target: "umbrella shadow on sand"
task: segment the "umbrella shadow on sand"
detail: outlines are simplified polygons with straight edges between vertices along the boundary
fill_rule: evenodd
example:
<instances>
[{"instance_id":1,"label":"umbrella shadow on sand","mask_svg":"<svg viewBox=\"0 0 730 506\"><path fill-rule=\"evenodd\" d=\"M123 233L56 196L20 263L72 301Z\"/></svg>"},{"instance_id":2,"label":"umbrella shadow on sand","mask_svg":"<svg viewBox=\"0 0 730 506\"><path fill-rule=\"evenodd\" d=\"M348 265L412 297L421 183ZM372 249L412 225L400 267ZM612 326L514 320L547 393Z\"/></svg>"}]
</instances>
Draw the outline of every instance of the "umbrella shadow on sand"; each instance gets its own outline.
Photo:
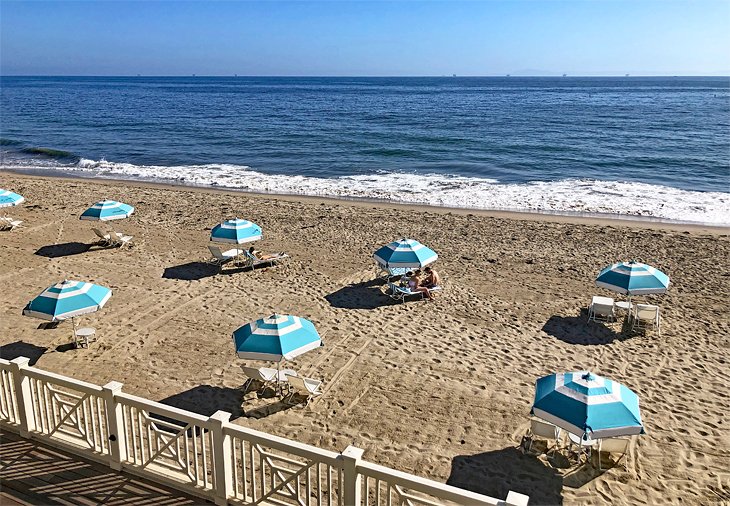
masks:
<instances>
[{"instance_id":1,"label":"umbrella shadow on sand","mask_svg":"<svg viewBox=\"0 0 730 506\"><path fill-rule=\"evenodd\" d=\"M532 502L539 504L560 505L563 501L562 495L563 479L557 471L551 468L535 457L523 454L518 448L509 447L498 450L471 455L455 456L452 461L451 473L446 483L450 485L503 500L512 491L530 496Z\"/></svg>"},{"instance_id":2,"label":"umbrella shadow on sand","mask_svg":"<svg viewBox=\"0 0 730 506\"><path fill-rule=\"evenodd\" d=\"M19 357L25 357L30 359L29 365L33 366L46 351L48 348L35 345L21 341L17 341L0 346L0 358L7 360L12 360Z\"/></svg>"},{"instance_id":3,"label":"umbrella shadow on sand","mask_svg":"<svg viewBox=\"0 0 730 506\"><path fill-rule=\"evenodd\" d=\"M380 307L398 304L382 292L383 281L379 279L374 279L342 287L336 291L329 294L324 297L332 307L350 309L376 309Z\"/></svg>"},{"instance_id":4,"label":"umbrella shadow on sand","mask_svg":"<svg viewBox=\"0 0 730 506\"><path fill-rule=\"evenodd\" d=\"M551 316L546 322L542 328L545 333L570 344L583 345L602 345L609 344L615 340L628 337L624 332L616 330L609 325L601 322L588 321L587 311L583 309L580 316L576 316L568 317L556 315Z\"/></svg>"},{"instance_id":5,"label":"umbrella shadow on sand","mask_svg":"<svg viewBox=\"0 0 730 506\"><path fill-rule=\"evenodd\" d=\"M276 267L275 265L265 264L254 266L235 267L231 264L220 267L207 262L199 261L188 262L188 263L165 268L161 277L167 279L186 280L190 281L194 280L198 280L219 275L232 275L257 269L266 269Z\"/></svg>"},{"instance_id":6,"label":"umbrella shadow on sand","mask_svg":"<svg viewBox=\"0 0 730 506\"><path fill-rule=\"evenodd\" d=\"M208 417L212 415L219 410L225 411L231 413L231 421L244 415L242 407L243 399L243 391L238 388L232 388L208 385L199 385L195 387L160 400L159 402L163 404L199 414ZM161 419L166 420L166 417L157 417Z\"/></svg>"},{"instance_id":7,"label":"umbrella shadow on sand","mask_svg":"<svg viewBox=\"0 0 730 506\"><path fill-rule=\"evenodd\" d=\"M69 243L56 244L43 246L35 251L35 255L50 258L57 258L76 255L85 253L91 250L94 244L89 244L78 242L67 242Z\"/></svg>"},{"instance_id":8,"label":"umbrella shadow on sand","mask_svg":"<svg viewBox=\"0 0 730 506\"><path fill-rule=\"evenodd\" d=\"M196 261L165 268L161 277L167 279L186 280L192 281L214 276L220 273L220 268L207 262Z\"/></svg>"}]
</instances>

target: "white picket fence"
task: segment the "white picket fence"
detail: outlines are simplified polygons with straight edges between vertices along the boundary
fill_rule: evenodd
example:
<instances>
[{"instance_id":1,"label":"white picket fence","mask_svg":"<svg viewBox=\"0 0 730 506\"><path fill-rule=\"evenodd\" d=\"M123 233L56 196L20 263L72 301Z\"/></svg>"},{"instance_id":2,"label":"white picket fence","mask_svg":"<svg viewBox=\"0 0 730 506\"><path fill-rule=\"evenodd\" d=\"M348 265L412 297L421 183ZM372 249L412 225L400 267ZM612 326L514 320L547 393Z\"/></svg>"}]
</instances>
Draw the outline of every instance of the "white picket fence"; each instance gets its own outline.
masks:
<instances>
[{"instance_id":1,"label":"white picket fence","mask_svg":"<svg viewBox=\"0 0 730 506\"><path fill-rule=\"evenodd\" d=\"M363 450L350 445L340 454L229 423L230 413L220 411L207 417L122 392L122 383L110 382L102 387L31 367L27 358L20 357L10 361L0 359L0 423L3 428L106 464L114 469L129 472L219 504L256 504L318 506L366 506L467 504L472 505L527 505L528 497L513 492L503 501L398 471L362 460Z\"/></svg>"}]
</instances>

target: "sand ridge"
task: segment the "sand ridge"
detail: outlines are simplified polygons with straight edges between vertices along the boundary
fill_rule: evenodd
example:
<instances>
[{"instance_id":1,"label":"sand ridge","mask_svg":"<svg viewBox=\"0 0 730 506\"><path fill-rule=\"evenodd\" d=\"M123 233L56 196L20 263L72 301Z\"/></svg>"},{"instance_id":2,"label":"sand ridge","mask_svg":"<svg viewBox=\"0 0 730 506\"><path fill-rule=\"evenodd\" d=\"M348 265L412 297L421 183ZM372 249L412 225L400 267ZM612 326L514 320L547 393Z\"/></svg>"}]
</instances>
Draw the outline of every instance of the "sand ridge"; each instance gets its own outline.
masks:
<instances>
[{"instance_id":1,"label":"sand ridge","mask_svg":"<svg viewBox=\"0 0 730 506\"><path fill-rule=\"evenodd\" d=\"M641 227L641 223L534 220L382 205L257 196L123 183L53 179L1 174L0 185L25 195L28 204L5 212L26 221L25 228L0 235L0 279L7 288L0 296L0 341L3 357L32 353L39 367L99 384L112 380L123 381L125 391L207 414L220 409L231 411L237 423L341 452L349 443L363 447L369 460L498 497L512 489L532 496L531 504L712 503L730 499L730 443L727 438L730 328L728 263L730 243L727 233ZM626 384L639 394L647 432L632 445L628 472L618 467L605 472L571 471L543 457L524 456L516 448L526 429L536 378L556 371L588 369ZM325 395L306 409L286 408L272 399L240 398L244 376L232 348L230 333L241 324L274 311L289 312L311 319L324 336L325 346L286 365L324 382ZM600 267L630 257L657 266L672 276L672 288L666 296L649 298L663 308L662 336L621 338L620 325L588 324L584 310L592 294L611 295L591 284ZM20 316L21 307L50 284L65 278L83 279L112 287L113 297L101 312L83 319L98 331L99 341L87 350L55 351L71 337L66 323L53 330L37 330L39 321ZM384 243L402 236L417 238L439 253L438 270L447 277L443 294L433 303L392 304L375 281L371 252ZM276 268L218 274L206 264L209 228L222 219L236 216L252 220L265 230L261 250L287 251L293 258ZM77 219L88 205L102 198L115 198L136 206L135 215L112 226L136 237L130 251L89 249L92 224Z\"/></svg>"}]
</instances>

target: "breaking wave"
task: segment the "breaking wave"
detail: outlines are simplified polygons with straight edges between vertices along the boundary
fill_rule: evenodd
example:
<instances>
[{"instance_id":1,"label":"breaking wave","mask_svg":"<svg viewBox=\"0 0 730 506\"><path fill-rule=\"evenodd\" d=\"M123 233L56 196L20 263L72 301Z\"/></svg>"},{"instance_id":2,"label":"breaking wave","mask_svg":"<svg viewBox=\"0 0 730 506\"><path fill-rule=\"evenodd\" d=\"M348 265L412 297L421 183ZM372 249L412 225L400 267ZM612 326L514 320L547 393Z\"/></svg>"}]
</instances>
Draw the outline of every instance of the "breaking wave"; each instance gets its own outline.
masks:
<instances>
[{"instance_id":1,"label":"breaking wave","mask_svg":"<svg viewBox=\"0 0 730 506\"><path fill-rule=\"evenodd\" d=\"M384 171L367 175L354 175L326 178L262 173L243 165L215 164L173 166L140 165L81 159L76 164L63 166L35 163L33 167L25 166L14 167L6 165L8 169L56 170L92 177L154 181L185 185L207 186L255 192L345 198L370 199L445 207L560 213L594 213L640 217L715 225L730 225L730 193L690 191L666 186L634 182L606 181L590 179L528 182L503 184L494 179L438 174L421 174Z\"/></svg>"}]
</instances>

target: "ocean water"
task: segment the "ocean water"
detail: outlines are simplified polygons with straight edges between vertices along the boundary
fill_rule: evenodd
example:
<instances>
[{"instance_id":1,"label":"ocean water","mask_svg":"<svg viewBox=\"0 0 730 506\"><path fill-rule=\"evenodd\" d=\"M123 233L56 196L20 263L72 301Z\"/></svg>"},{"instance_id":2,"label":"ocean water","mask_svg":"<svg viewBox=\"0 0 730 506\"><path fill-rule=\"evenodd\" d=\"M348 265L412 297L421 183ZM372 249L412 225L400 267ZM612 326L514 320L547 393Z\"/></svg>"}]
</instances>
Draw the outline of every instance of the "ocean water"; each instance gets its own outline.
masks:
<instances>
[{"instance_id":1,"label":"ocean water","mask_svg":"<svg viewBox=\"0 0 730 506\"><path fill-rule=\"evenodd\" d=\"M567 213L607 213L730 226L730 79L723 77L625 77L603 78L555 77L416 78L86 77L1 77L0 167L8 169L70 173L85 176L148 180L266 192L387 200L443 206Z\"/></svg>"}]
</instances>

